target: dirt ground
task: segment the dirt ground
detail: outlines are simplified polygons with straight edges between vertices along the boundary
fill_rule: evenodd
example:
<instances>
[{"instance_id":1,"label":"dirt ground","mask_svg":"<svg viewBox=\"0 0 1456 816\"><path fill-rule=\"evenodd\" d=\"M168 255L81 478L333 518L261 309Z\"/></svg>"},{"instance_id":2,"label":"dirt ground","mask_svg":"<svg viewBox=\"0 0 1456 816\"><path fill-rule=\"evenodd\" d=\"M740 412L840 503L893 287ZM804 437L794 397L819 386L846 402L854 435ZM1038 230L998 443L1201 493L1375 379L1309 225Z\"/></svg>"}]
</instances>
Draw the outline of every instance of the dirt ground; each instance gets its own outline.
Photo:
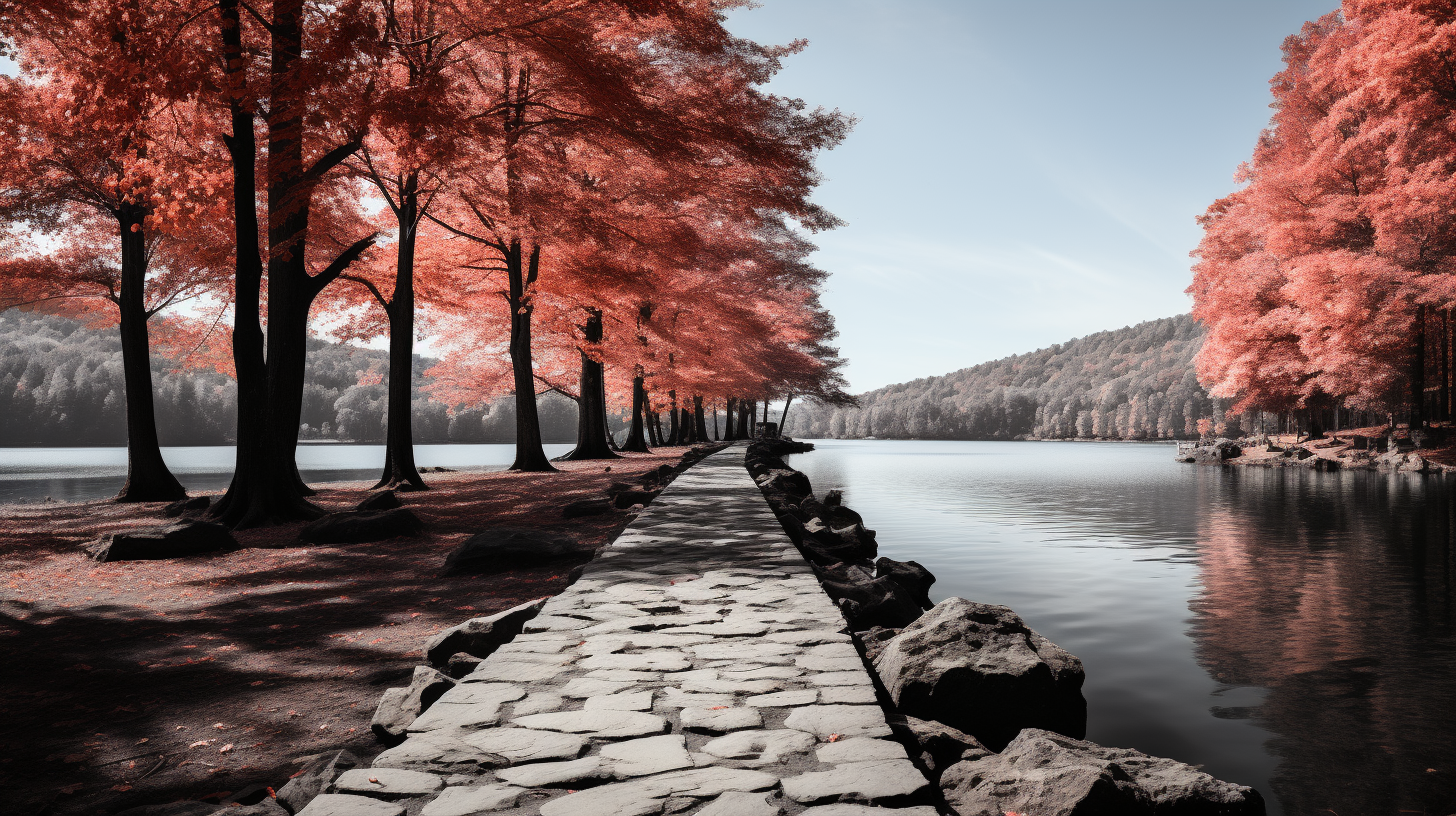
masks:
<instances>
[{"instance_id":1,"label":"dirt ground","mask_svg":"<svg viewBox=\"0 0 1456 816\"><path fill-rule=\"evenodd\" d=\"M300 525L237 533L244 550L212 557L98 564L77 548L100 534L160 520L160 504L0 505L0 655L0 811L31 814L108 814L131 806L187 799L220 799L254 783L278 788L299 769L297 758L344 747L366 759L383 750L368 729L373 710L385 687L404 684L429 636L460 621L561 591L573 564L487 575L439 577L445 556L467 536L498 523L568 532L590 546L608 543L631 519L626 513L565 520L560 507L578 499L602 497L612 481L631 481L662 464L676 464L685 448L666 448L612 462L559 463L560 474L427 474L432 491L399 495L427 524L426 535L367 544L266 549L292 543ZM367 495L368 483L322 485L315 501L329 509L347 509Z\"/></svg>"}]
</instances>

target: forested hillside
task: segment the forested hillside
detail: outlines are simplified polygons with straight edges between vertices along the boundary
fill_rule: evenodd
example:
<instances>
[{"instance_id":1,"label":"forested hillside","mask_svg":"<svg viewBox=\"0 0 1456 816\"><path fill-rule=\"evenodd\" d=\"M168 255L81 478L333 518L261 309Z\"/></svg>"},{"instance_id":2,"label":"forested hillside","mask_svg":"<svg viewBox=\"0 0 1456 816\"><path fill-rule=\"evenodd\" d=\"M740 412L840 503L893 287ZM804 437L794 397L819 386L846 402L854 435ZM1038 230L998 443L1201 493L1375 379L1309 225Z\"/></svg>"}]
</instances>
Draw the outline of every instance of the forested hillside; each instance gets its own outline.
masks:
<instances>
[{"instance_id":1,"label":"forested hillside","mask_svg":"<svg viewBox=\"0 0 1456 816\"><path fill-rule=\"evenodd\" d=\"M800 438L1012 439L1017 437L1062 438L1174 439L1198 437L1198 419L1222 418L1224 405L1208 396L1195 377L1193 359L1203 342L1203 329L1187 314L1082 337L1038 351L982 364L945 375L893 385L863 394L857 409L810 405L791 410L785 432Z\"/></svg>"},{"instance_id":2,"label":"forested hillside","mask_svg":"<svg viewBox=\"0 0 1456 816\"><path fill-rule=\"evenodd\" d=\"M125 406L120 344L115 330L89 330L74 321L11 310L0 314L0 442L0 446L126 445ZM310 340L300 438L379 442L384 438L387 352L315 340ZM219 445L233 442L236 418L236 384L226 376L198 369L174 370L171 361L152 359L158 428L163 445ZM501 399L486 409L460 410L451 416L446 406L419 392L426 379L416 374L413 408L415 434L420 443L514 441L514 404ZM547 442L570 442L575 439L575 404L552 393L539 399L543 433ZM424 371L432 361L418 358L413 370Z\"/></svg>"}]
</instances>

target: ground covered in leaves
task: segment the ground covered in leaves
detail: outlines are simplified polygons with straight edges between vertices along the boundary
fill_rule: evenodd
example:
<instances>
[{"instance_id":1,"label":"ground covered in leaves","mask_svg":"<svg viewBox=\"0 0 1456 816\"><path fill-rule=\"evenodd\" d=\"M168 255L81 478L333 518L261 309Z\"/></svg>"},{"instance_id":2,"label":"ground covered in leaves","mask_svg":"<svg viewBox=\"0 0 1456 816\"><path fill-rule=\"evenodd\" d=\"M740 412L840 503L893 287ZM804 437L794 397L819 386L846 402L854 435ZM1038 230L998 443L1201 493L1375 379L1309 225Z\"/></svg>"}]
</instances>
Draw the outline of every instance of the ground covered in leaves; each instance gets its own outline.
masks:
<instances>
[{"instance_id":1,"label":"ground covered in leaves","mask_svg":"<svg viewBox=\"0 0 1456 816\"><path fill-rule=\"evenodd\" d=\"M243 549L232 553L167 561L95 563L79 547L103 533L161 522L161 506L106 503L0 506L0 569L6 577L0 607L0 811L33 814L95 814L180 799L219 798L253 784L280 787L298 768L298 758L344 747L366 759L382 750L368 729L373 710L385 687L405 684L428 636L467 619L561 591L571 566L441 578L441 566L448 552L476 531L499 523L566 532L595 547L609 542L631 518L625 513L565 520L560 508L576 500L602 497L611 481L632 481L662 464L676 464L685 448L666 448L609 462L560 463L561 473L428 474L432 490L400 496L428 524L425 535L367 544L291 547L300 525L237 533ZM368 483L335 483L321 487L315 501L329 509L348 509L367 495Z\"/></svg>"}]
</instances>

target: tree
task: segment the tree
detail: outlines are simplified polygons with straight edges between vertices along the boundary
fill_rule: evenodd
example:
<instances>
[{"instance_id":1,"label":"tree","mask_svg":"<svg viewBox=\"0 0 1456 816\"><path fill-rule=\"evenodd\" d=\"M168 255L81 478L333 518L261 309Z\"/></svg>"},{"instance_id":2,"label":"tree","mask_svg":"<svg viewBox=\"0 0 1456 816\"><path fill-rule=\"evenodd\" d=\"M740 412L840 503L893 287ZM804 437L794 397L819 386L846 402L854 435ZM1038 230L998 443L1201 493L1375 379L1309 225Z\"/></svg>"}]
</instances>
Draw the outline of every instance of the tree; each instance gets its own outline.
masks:
<instances>
[{"instance_id":1,"label":"tree","mask_svg":"<svg viewBox=\"0 0 1456 816\"><path fill-rule=\"evenodd\" d=\"M349 198L319 194L340 183L335 171L362 146L372 109L375 79L370 60L381 40L363 0L348 0L325 9L297 0L275 0L267 19L238 0L219 0L218 61L222 68L216 101L227 108L230 131L222 135L231 161L236 249L235 260L233 351L239 390L237 462L231 487L213 512L236 528L318 517L323 512L304 498L309 491L297 474L295 455L302 406L310 308L323 288L335 280L374 243L375 233L357 237L361 219L351 217ZM255 119L262 111L265 128L266 253L258 248ZM268 333L263 332L262 287L266 256ZM241 11L246 9L256 25L245 26ZM309 227L337 227L338 234ZM310 261L321 253L329 260L321 263Z\"/></svg>"},{"instance_id":2,"label":"tree","mask_svg":"<svg viewBox=\"0 0 1456 816\"><path fill-rule=\"evenodd\" d=\"M377 90L378 110L369 137L365 139L349 168L376 188L392 216L396 251L392 274L374 276L346 274L342 277L362 286L384 312L390 349L387 432L384 471L376 486L420 490L427 488L415 465L411 419L414 345L416 332L416 254L422 226L439 190L438 176L455 157L455 139L467 126L459 81L451 70L451 55L463 42L463 24L450 4L432 0L391 0L382 4L383 33L390 52Z\"/></svg>"},{"instance_id":3,"label":"tree","mask_svg":"<svg viewBox=\"0 0 1456 816\"><path fill-rule=\"evenodd\" d=\"M163 501L185 497L185 490L169 470L160 453L153 401L148 320L171 305L217 286L216 269L223 258L205 238L217 222L210 195L220 183L198 145L190 104L173 100L174 84L185 84L191 66L178 57L172 35L179 21L172 9L130 2L47 11L24 4L0 9L19 55L20 76L0 78L0 139L5 143L0 166L0 216L12 230L48 233L65 247L47 254L14 250L24 242L10 240L5 274L28 279L27 293L9 304L52 305L63 299L100 298L116 306L126 384L128 478L117 498L121 501Z\"/></svg>"},{"instance_id":4,"label":"tree","mask_svg":"<svg viewBox=\"0 0 1456 816\"><path fill-rule=\"evenodd\" d=\"M1196 314L1211 325L1210 340L1200 358L1200 371L1216 395L1238 398L1233 409L1313 409L1340 403L1363 410L1408 410L1412 428L1424 424L1428 370L1438 355L1428 353L1433 315L1445 316L1456 302L1452 263L1456 241L1456 190L1449 180L1456 168L1451 120L1456 98L1449 67L1456 62L1452 4L1387 0L1352 0L1284 42L1286 68L1272 81L1275 112L1249 163L1239 172L1245 188L1209 208L1193 286ZM1437 349L1450 344L1443 328ZM1447 365L1440 388L1449 393Z\"/></svg>"}]
</instances>

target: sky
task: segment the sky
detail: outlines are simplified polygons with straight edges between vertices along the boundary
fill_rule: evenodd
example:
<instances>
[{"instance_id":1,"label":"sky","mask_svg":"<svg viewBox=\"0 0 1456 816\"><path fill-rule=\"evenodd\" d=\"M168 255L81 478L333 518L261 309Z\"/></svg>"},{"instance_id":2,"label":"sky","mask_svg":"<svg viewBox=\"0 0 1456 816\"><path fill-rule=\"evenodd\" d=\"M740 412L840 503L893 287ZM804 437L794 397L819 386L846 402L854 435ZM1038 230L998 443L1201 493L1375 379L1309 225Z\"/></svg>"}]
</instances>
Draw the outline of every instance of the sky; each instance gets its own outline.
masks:
<instances>
[{"instance_id":1,"label":"sky","mask_svg":"<svg viewBox=\"0 0 1456 816\"><path fill-rule=\"evenodd\" d=\"M823 301L836 317L852 393L943 373L1093 333L1189 311L1190 254L1201 236L1195 218L1238 185L1232 178L1270 118L1268 81L1281 67L1282 39L1339 5L1335 0L1017 0L762 0L759 8L733 12L728 25L735 34L768 44L807 38L809 47L788 59L769 91L857 115L859 123L844 144L819 159L826 180L814 198L848 223L816 237L816 264L831 273Z\"/></svg>"}]
</instances>

